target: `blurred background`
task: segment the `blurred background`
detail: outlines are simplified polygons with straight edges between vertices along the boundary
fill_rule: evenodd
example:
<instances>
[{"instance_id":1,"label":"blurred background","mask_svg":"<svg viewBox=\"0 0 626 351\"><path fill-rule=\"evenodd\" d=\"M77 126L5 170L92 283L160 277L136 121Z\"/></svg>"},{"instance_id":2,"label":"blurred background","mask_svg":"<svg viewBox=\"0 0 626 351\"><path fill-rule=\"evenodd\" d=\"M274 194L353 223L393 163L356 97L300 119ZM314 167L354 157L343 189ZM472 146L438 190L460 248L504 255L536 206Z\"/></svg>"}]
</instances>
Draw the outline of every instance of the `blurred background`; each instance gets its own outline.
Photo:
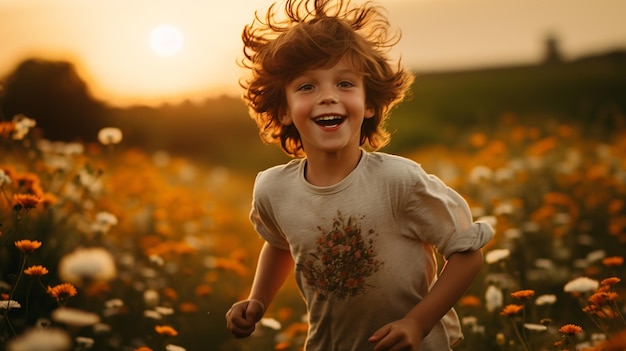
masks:
<instances>
[{"instance_id":1,"label":"blurred background","mask_svg":"<svg viewBox=\"0 0 626 351\"><path fill-rule=\"evenodd\" d=\"M253 155L258 147L254 125L248 121L246 111L239 98L238 81L243 73L236 63L241 57L240 31L252 18L254 11L266 9L271 0L236 0L218 4L200 1L169 2L165 1L112 1L105 3L70 0L4 0L0 5L0 30L4 33L0 55L0 73L3 78L3 98L1 107L5 120L20 112L36 119L48 138L94 140L97 130L104 126L122 126L129 144L193 154L217 162L240 160L244 150L252 152L250 168L260 168ZM593 110L607 101L623 105L625 32L620 16L626 9L623 0L605 0L598 2L556 0L548 3L537 0L504 3L492 0L466 1L457 0L429 1L388 0L384 2L393 25L404 37L391 54L417 74L413 99L394 114L392 127L398 131L390 149L394 152L441 137L438 132L442 123L471 125L510 110L551 110L571 118L592 118ZM238 138L242 150L233 150L232 138Z\"/></svg>"},{"instance_id":2,"label":"blurred background","mask_svg":"<svg viewBox=\"0 0 626 351\"><path fill-rule=\"evenodd\" d=\"M247 220L254 176L260 170L288 160L278 147L263 145L240 97L241 31L257 10L264 11L272 0L176 1L0 0L0 191L0 302L16 300L22 309L0 308L0 351L11 340L25 340L31 328L42 323L66 324L75 350L92 341L91 349L217 350L300 349L307 325L302 320L304 308L292 281L286 285L253 340L235 341L225 331L223 315L232 303L246 296L261 243ZM466 196L476 217L493 221L498 235L485 251L506 252L488 264L458 307L462 317L477 317L465 327L467 340L458 350L473 350L471 345L484 345L485 350L547 350L553 343L544 333L531 342L518 339L514 330L525 322L519 318L503 318L498 307L511 302L508 292L531 288L539 295L556 297L549 307L528 306L527 323L553 319L550 331L558 334L559 323L577 323L590 331L579 338L580 347L598 345L622 328L618 321L609 332L576 308L578 300L563 292L563 285L581 275L600 280L613 275L625 279L622 254L626 250L626 28L623 24L626 2L619 0L498 1L494 0L384 0L393 27L402 32L402 39L390 54L417 75L410 98L394 110L388 127L393 134L391 143L382 150L414 159ZM98 315L98 323L52 318L50 313L59 306L45 288L68 280L58 263L85 248L103 248L113 256L117 272L97 280L89 270L75 282L79 294L67 301L67 306ZM42 192L57 199L22 217L11 196ZM43 241L42 248L26 256L12 243L20 238ZM22 277L21 268L28 263L46 266L50 273L41 278ZM123 138L114 146L97 137L104 127L120 131ZM26 136L13 133L25 120L13 120L19 114L37 122ZM496 288L503 296L494 310L486 294ZM624 312L623 287L620 292L615 317Z\"/></svg>"}]
</instances>

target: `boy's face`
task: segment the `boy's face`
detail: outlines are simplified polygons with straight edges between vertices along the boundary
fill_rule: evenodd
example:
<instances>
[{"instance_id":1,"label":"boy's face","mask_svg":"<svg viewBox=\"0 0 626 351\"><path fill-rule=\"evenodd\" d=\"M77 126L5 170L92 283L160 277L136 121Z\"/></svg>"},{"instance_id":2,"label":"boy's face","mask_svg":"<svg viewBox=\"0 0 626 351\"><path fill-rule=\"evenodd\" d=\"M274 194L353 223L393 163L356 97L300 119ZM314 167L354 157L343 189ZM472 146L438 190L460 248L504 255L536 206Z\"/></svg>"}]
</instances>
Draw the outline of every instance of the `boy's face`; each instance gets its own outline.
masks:
<instances>
[{"instance_id":1,"label":"boy's face","mask_svg":"<svg viewBox=\"0 0 626 351\"><path fill-rule=\"evenodd\" d=\"M360 138L361 128L364 118L374 117L374 110L366 106L365 86L363 76L351 64L349 60L344 58L332 67L313 69L304 72L289 83L286 88L287 112L281 122L286 125L294 124L300 135L305 152L310 156L314 153L333 153L356 150L360 148Z\"/></svg>"}]
</instances>

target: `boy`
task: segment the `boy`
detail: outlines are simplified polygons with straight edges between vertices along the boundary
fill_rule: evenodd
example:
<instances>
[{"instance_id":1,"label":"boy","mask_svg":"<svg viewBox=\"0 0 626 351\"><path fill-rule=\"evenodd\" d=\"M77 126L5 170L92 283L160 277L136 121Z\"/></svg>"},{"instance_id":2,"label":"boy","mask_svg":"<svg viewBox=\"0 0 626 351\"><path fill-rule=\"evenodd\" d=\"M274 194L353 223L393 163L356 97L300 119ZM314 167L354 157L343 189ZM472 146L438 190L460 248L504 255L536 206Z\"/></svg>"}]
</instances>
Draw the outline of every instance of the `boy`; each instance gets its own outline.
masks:
<instances>
[{"instance_id":1,"label":"boy","mask_svg":"<svg viewBox=\"0 0 626 351\"><path fill-rule=\"evenodd\" d=\"M381 9L369 3L354 8L349 1L287 0L283 18L276 13L277 4L272 5L264 17L258 17L243 30L244 66L252 71L251 78L241 84L246 91L244 97L265 141L278 144L295 160L259 173L255 182L250 220L264 242L249 298L233 305L226 315L228 329L237 337L249 336L288 275L295 269L296 281L308 308L309 330L305 346L306 351L421 350L448 350L462 338L458 319L452 307L470 285L482 266L481 248L494 236L489 224L473 222L467 203L454 191L412 161L401 157L364 149L365 144L375 150L385 145L390 137L384 125L390 109L404 97L413 81L413 76L399 66L394 68L386 58L386 49L397 41L388 31L388 22ZM438 278L435 248L447 259L446 265Z\"/></svg>"}]
</instances>

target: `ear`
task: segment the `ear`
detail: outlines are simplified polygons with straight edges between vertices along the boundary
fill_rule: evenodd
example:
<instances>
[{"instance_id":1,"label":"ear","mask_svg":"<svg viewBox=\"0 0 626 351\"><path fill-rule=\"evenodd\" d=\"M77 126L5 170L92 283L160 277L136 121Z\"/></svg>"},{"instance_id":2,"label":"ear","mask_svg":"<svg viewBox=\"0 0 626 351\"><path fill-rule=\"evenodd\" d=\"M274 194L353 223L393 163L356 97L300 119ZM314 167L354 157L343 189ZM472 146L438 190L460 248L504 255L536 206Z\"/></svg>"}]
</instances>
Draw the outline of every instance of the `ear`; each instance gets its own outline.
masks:
<instances>
[{"instance_id":1,"label":"ear","mask_svg":"<svg viewBox=\"0 0 626 351\"><path fill-rule=\"evenodd\" d=\"M293 121L289 114L290 113L281 113L280 117L279 118L281 124L286 126L289 125L293 124Z\"/></svg>"},{"instance_id":2,"label":"ear","mask_svg":"<svg viewBox=\"0 0 626 351\"><path fill-rule=\"evenodd\" d=\"M375 111L374 109L367 106L366 107L364 113L364 118L366 119L374 117L375 113Z\"/></svg>"},{"instance_id":3,"label":"ear","mask_svg":"<svg viewBox=\"0 0 626 351\"><path fill-rule=\"evenodd\" d=\"M277 112L278 121L279 121L281 125L287 126L293 124L293 121L290 115L289 110L289 109L283 106L279 108L276 112Z\"/></svg>"}]
</instances>

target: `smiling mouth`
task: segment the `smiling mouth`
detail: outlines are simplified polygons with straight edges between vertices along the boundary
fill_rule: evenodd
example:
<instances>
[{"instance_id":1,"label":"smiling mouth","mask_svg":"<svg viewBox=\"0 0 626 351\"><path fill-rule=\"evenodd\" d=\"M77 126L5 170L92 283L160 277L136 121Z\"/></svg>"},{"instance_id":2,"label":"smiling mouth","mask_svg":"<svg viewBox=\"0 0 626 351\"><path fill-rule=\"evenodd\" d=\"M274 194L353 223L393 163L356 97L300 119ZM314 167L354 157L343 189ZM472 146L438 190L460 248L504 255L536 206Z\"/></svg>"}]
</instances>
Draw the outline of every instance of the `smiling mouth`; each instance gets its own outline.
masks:
<instances>
[{"instance_id":1,"label":"smiling mouth","mask_svg":"<svg viewBox=\"0 0 626 351\"><path fill-rule=\"evenodd\" d=\"M345 120L342 116L322 116L324 117L319 117L315 119L314 120L315 123L321 126L326 127L331 127L339 125Z\"/></svg>"}]
</instances>

